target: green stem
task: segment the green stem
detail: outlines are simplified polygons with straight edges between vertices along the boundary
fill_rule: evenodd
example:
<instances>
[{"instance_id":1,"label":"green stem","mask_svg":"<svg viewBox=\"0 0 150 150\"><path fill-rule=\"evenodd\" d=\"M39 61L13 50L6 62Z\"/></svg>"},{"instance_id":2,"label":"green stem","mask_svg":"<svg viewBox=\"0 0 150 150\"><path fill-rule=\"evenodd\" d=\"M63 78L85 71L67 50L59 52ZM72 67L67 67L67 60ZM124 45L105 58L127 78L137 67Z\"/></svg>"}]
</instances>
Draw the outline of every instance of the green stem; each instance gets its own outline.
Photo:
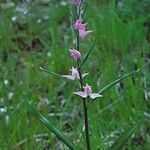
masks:
<instances>
[{"instance_id":1,"label":"green stem","mask_svg":"<svg viewBox=\"0 0 150 150\"><path fill-rule=\"evenodd\" d=\"M90 147L90 142L89 133L89 129L88 116L88 109L86 99L83 99L84 115L85 128L86 138L87 150L88 150L92 149Z\"/></svg>"},{"instance_id":2,"label":"green stem","mask_svg":"<svg viewBox=\"0 0 150 150\"><path fill-rule=\"evenodd\" d=\"M88 111L87 102L85 98L83 98L83 102L84 116L84 124L85 128L86 140L87 150L91 150L90 145L89 130L88 115ZM80 79L79 78L81 89L82 92L83 90L83 83L82 72L80 66L80 60L81 59L77 60L77 67L79 75L79 77ZM80 46L79 33L75 35L78 35L76 36L77 40L76 45L76 49L79 50L80 48Z\"/></svg>"},{"instance_id":3,"label":"green stem","mask_svg":"<svg viewBox=\"0 0 150 150\"><path fill-rule=\"evenodd\" d=\"M84 97L83 99L83 103L84 115L84 124L85 128L86 140L87 150L90 150L91 149L90 146L89 129L88 116L88 112L87 101ZM79 63L80 60L77 61L77 66L79 74L80 79L79 79L82 92L83 90L83 82L82 73L80 68Z\"/></svg>"},{"instance_id":4,"label":"green stem","mask_svg":"<svg viewBox=\"0 0 150 150\"><path fill-rule=\"evenodd\" d=\"M86 140L87 150L91 150L90 145L89 130L88 115L88 111L87 102L86 98L83 98L83 102L84 116L84 120L85 132L85 136ZM83 85L82 71L80 65L81 65L81 61L79 58L77 61L77 67L79 75L79 80L81 88L81 91L83 91L83 87L84 83ZM80 43L79 32L76 32L75 30L76 36L76 48L79 52L80 50ZM80 5L78 6L79 8L76 8L77 18L78 20L80 17ZM82 0L79 2L81 3L84 1Z\"/></svg>"}]
</instances>

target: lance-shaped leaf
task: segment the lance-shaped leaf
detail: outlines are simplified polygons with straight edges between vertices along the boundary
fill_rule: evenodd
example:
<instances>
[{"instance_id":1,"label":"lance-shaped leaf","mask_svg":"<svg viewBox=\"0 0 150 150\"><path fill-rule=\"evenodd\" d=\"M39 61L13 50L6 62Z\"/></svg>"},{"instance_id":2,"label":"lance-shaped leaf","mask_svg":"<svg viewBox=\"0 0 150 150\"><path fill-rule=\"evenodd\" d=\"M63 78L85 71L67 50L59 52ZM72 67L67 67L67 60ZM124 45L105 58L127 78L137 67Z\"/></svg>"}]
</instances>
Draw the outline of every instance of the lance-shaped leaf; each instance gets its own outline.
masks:
<instances>
[{"instance_id":1,"label":"lance-shaped leaf","mask_svg":"<svg viewBox=\"0 0 150 150\"><path fill-rule=\"evenodd\" d=\"M108 150L121 150L123 146L128 140L135 131L137 129L138 125L139 124L135 124L133 125L126 130L115 142Z\"/></svg>"},{"instance_id":2,"label":"lance-shaped leaf","mask_svg":"<svg viewBox=\"0 0 150 150\"><path fill-rule=\"evenodd\" d=\"M61 75L51 71L48 71L48 70L41 67L39 67L40 70L52 75L59 78L63 78L62 77Z\"/></svg>"},{"instance_id":3,"label":"lance-shaped leaf","mask_svg":"<svg viewBox=\"0 0 150 150\"><path fill-rule=\"evenodd\" d=\"M80 68L84 65L90 55L92 50L94 47L96 43L96 38L95 40L88 52L86 56L82 62Z\"/></svg>"},{"instance_id":4,"label":"lance-shaped leaf","mask_svg":"<svg viewBox=\"0 0 150 150\"><path fill-rule=\"evenodd\" d=\"M59 78L67 81L70 82L75 85L78 86L76 83L71 80L68 79L63 77L63 75L58 74L54 72L48 70L41 67L39 67L40 70L49 74L57 78Z\"/></svg>"},{"instance_id":5,"label":"lance-shaped leaf","mask_svg":"<svg viewBox=\"0 0 150 150\"><path fill-rule=\"evenodd\" d=\"M123 80L128 77L131 76L135 75L138 71L139 73L139 69L137 70L132 72L124 75L115 80L108 84L102 89L97 93L102 94L110 89L115 86L115 85Z\"/></svg>"},{"instance_id":6,"label":"lance-shaped leaf","mask_svg":"<svg viewBox=\"0 0 150 150\"><path fill-rule=\"evenodd\" d=\"M38 120L47 127L50 131L54 133L57 138L69 148L71 149L69 150L76 150L75 146L72 142L71 143L69 139L56 128L52 125L50 121L49 121L44 117L37 111L31 106L30 102L27 101L27 103L30 109Z\"/></svg>"}]
</instances>

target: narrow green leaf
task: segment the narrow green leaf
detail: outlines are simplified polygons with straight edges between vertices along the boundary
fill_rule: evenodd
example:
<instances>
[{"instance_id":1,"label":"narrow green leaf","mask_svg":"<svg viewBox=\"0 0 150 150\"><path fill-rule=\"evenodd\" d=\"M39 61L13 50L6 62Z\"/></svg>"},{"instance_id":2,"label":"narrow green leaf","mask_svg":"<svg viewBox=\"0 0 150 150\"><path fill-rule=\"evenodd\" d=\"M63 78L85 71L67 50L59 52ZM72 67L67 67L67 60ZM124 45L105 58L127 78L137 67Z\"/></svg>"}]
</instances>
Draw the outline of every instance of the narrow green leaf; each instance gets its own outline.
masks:
<instances>
[{"instance_id":1,"label":"narrow green leaf","mask_svg":"<svg viewBox=\"0 0 150 150\"><path fill-rule=\"evenodd\" d=\"M137 70L132 72L124 75L115 80L108 84L102 89L97 93L102 94L107 91L113 87L118 83L124 79L130 76L132 76L136 74L138 71L139 73L139 69Z\"/></svg>"},{"instance_id":2,"label":"narrow green leaf","mask_svg":"<svg viewBox=\"0 0 150 150\"><path fill-rule=\"evenodd\" d=\"M96 43L96 38L94 42L93 43L93 44L89 50L86 56L82 62L80 68L84 65L90 55L90 54Z\"/></svg>"},{"instance_id":3,"label":"narrow green leaf","mask_svg":"<svg viewBox=\"0 0 150 150\"><path fill-rule=\"evenodd\" d=\"M39 67L40 70L49 74L50 74L55 77L58 78L65 80L68 82L70 82L76 86L78 86L76 83L71 80L68 79L63 77L63 76L54 72L50 71L48 71L48 70L41 67Z\"/></svg>"},{"instance_id":4,"label":"narrow green leaf","mask_svg":"<svg viewBox=\"0 0 150 150\"><path fill-rule=\"evenodd\" d=\"M59 78L63 78L61 75L51 71L48 71L48 70L41 67L39 67L40 70L52 75Z\"/></svg>"},{"instance_id":5,"label":"narrow green leaf","mask_svg":"<svg viewBox=\"0 0 150 150\"><path fill-rule=\"evenodd\" d=\"M128 140L135 131L137 129L138 125L136 124L133 125L126 130L115 142L108 150L121 150L123 146Z\"/></svg>"},{"instance_id":6,"label":"narrow green leaf","mask_svg":"<svg viewBox=\"0 0 150 150\"><path fill-rule=\"evenodd\" d=\"M44 117L32 107L29 101L27 101L27 103L30 109L38 120L43 124L52 132L56 135L57 138L69 148L71 149L69 150L76 150L76 149L73 143L72 142L71 143L69 139L56 128Z\"/></svg>"}]
</instances>

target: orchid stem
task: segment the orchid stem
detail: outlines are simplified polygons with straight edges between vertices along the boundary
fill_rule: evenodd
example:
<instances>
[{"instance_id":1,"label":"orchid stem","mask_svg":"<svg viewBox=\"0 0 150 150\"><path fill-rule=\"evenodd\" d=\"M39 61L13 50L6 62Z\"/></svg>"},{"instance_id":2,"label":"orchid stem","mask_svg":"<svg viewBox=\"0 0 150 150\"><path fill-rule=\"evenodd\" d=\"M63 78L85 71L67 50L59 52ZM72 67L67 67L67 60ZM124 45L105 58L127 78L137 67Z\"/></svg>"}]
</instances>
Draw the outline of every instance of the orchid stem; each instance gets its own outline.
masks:
<instances>
[{"instance_id":1,"label":"orchid stem","mask_svg":"<svg viewBox=\"0 0 150 150\"><path fill-rule=\"evenodd\" d=\"M84 116L84 122L85 130L85 134L86 138L85 136L86 140L87 150L91 150L90 145L89 130L88 115L88 110L86 98L83 98L83 102ZM79 73L79 77L80 79L79 80L81 88L81 91L83 91L83 83L82 72L80 66L80 60L81 59L77 60L77 68ZM77 33L76 36L76 49L79 50L80 50L80 44L79 33Z\"/></svg>"},{"instance_id":2,"label":"orchid stem","mask_svg":"<svg viewBox=\"0 0 150 150\"><path fill-rule=\"evenodd\" d=\"M90 144L89 131L88 117L88 109L86 99L83 99L84 115L85 128L86 138L87 150L88 150L92 149L90 148Z\"/></svg>"},{"instance_id":3,"label":"orchid stem","mask_svg":"<svg viewBox=\"0 0 150 150\"><path fill-rule=\"evenodd\" d=\"M91 149L90 146L89 129L88 116L88 110L86 98L83 98L83 102L84 116L84 124L85 128L86 140L87 150L90 150ZM81 89L83 92L83 81L82 76L81 69L79 65L79 62L80 60L77 61L77 66L79 74L80 80L79 79L80 83Z\"/></svg>"}]
</instances>

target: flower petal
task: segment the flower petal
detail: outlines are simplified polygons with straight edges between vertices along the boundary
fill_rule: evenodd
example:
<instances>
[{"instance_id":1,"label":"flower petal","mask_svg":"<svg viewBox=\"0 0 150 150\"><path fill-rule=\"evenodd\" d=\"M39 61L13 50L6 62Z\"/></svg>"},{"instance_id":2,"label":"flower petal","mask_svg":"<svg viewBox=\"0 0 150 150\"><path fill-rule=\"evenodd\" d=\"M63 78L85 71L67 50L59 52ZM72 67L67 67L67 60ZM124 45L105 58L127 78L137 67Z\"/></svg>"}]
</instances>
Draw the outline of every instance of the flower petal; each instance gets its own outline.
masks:
<instances>
[{"instance_id":1,"label":"flower petal","mask_svg":"<svg viewBox=\"0 0 150 150\"><path fill-rule=\"evenodd\" d=\"M87 94L81 91L77 92L75 92L73 93L84 98L88 97L87 96Z\"/></svg>"},{"instance_id":2,"label":"flower petal","mask_svg":"<svg viewBox=\"0 0 150 150\"><path fill-rule=\"evenodd\" d=\"M61 76L67 78L71 80L75 80L75 78L73 76L69 75L63 75Z\"/></svg>"},{"instance_id":3,"label":"flower petal","mask_svg":"<svg viewBox=\"0 0 150 150\"><path fill-rule=\"evenodd\" d=\"M84 73L83 75L82 73L82 78L83 78L89 74L90 73Z\"/></svg>"},{"instance_id":4,"label":"flower petal","mask_svg":"<svg viewBox=\"0 0 150 150\"><path fill-rule=\"evenodd\" d=\"M89 34L93 32L94 31L91 31L79 30L79 34L81 38L83 38Z\"/></svg>"},{"instance_id":5,"label":"flower petal","mask_svg":"<svg viewBox=\"0 0 150 150\"><path fill-rule=\"evenodd\" d=\"M73 48L74 49L69 49L71 55L75 60L80 59L81 55L80 51L77 50Z\"/></svg>"},{"instance_id":6,"label":"flower petal","mask_svg":"<svg viewBox=\"0 0 150 150\"><path fill-rule=\"evenodd\" d=\"M90 97L93 99L100 97L104 97L103 96L97 93L94 93L90 94Z\"/></svg>"}]
</instances>

